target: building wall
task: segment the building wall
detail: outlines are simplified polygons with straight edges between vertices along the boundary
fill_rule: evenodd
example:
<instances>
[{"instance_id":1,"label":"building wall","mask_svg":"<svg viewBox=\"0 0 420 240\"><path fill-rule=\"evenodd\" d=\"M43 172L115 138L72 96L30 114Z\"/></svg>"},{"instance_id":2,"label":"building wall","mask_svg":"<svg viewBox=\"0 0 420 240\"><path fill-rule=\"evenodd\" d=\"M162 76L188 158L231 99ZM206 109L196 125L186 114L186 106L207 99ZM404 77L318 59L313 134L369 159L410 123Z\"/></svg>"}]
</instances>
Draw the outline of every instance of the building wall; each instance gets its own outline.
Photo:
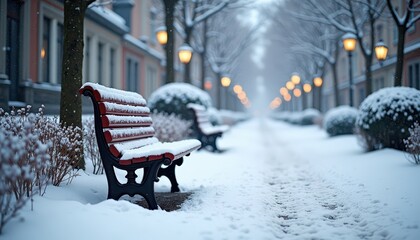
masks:
<instances>
[{"instance_id":1,"label":"building wall","mask_svg":"<svg viewBox=\"0 0 420 240\"><path fill-rule=\"evenodd\" d=\"M33 109L37 109L41 104L46 104L46 113L59 113L59 108L61 85L61 65L63 34L64 11L62 1L56 0L26 0L16 7L14 0L0 1L0 43L7 51L0 51L0 107L5 108L33 105ZM154 11L152 7L152 0L136 0L133 6L132 14L131 31L122 17L113 12L112 3L104 6L89 8L86 13L84 38L85 42L83 72L83 81L98 82L105 85L117 88L127 89L128 83L134 82L138 86L136 90L147 97L162 84L161 78L163 70L162 62L163 54L156 50L157 46L154 41L153 25L150 19L151 14L146 14ZM127 59L131 57L138 60L135 72L132 67L130 71L139 73L137 77L127 80ZM6 58L11 55L8 51L7 40L10 32L15 33L10 49L16 62L13 66L13 71L9 74L11 64L6 64ZM16 19L16 29L8 29L7 19L11 18Z\"/></svg>"}]
</instances>

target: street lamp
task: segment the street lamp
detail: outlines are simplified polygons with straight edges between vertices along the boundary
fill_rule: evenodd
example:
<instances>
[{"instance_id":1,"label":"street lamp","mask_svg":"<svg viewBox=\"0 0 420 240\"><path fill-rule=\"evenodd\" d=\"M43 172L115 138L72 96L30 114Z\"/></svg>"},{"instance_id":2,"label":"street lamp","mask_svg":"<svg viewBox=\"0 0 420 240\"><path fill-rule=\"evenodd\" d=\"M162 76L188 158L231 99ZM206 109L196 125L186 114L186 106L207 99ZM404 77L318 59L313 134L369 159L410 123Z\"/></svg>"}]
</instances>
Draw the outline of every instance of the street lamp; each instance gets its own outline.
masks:
<instances>
[{"instance_id":1,"label":"street lamp","mask_svg":"<svg viewBox=\"0 0 420 240\"><path fill-rule=\"evenodd\" d=\"M312 88L312 87L309 83L305 83L303 86L303 89L305 93L307 93L311 92Z\"/></svg>"},{"instance_id":2,"label":"street lamp","mask_svg":"<svg viewBox=\"0 0 420 240\"><path fill-rule=\"evenodd\" d=\"M223 87L229 87L231 83L231 79L227 76L225 76L221 78L221 83Z\"/></svg>"},{"instance_id":3,"label":"street lamp","mask_svg":"<svg viewBox=\"0 0 420 240\"><path fill-rule=\"evenodd\" d=\"M291 77L291 81L294 85L298 85L299 84L301 80L300 76L296 73L293 73Z\"/></svg>"},{"instance_id":4,"label":"street lamp","mask_svg":"<svg viewBox=\"0 0 420 240\"><path fill-rule=\"evenodd\" d=\"M225 92L225 106L227 110L228 108L228 87L230 86L231 82L231 81L230 77L226 76L223 76L220 81L221 81L221 84L225 89L226 87Z\"/></svg>"},{"instance_id":5,"label":"street lamp","mask_svg":"<svg viewBox=\"0 0 420 240\"><path fill-rule=\"evenodd\" d=\"M323 81L321 77L315 77L313 80L314 85L317 87L321 87L323 83Z\"/></svg>"},{"instance_id":6,"label":"street lamp","mask_svg":"<svg viewBox=\"0 0 420 240\"><path fill-rule=\"evenodd\" d=\"M347 51L348 52L349 64L349 105L352 106L353 106L353 85L352 66L352 62L351 57L352 59L352 53L355 49L357 41L356 37L357 36L352 33L346 33L342 38L343 46L346 52Z\"/></svg>"},{"instance_id":7,"label":"street lamp","mask_svg":"<svg viewBox=\"0 0 420 240\"><path fill-rule=\"evenodd\" d=\"M293 82L289 81L286 83L286 88L289 90L293 90L295 86L295 84Z\"/></svg>"},{"instance_id":8,"label":"street lamp","mask_svg":"<svg viewBox=\"0 0 420 240\"><path fill-rule=\"evenodd\" d=\"M190 61L192 57L193 49L187 44L182 44L178 49L178 56L180 60L183 64L188 64Z\"/></svg>"},{"instance_id":9,"label":"street lamp","mask_svg":"<svg viewBox=\"0 0 420 240\"><path fill-rule=\"evenodd\" d=\"M388 48L381 39L375 46L375 53L376 57L381 65L382 65L382 61L383 61L387 58Z\"/></svg>"},{"instance_id":10,"label":"street lamp","mask_svg":"<svg viewBox=\"0 0 420 240\"><path fill-rule=\"evenodd\" d=\"M160 26L162 27L158 27L155 32L156 34L156 38L157 40L160 45L165 46L167 44L168 38L167 30L165 26Z\"/></svg>"}]
</instances>

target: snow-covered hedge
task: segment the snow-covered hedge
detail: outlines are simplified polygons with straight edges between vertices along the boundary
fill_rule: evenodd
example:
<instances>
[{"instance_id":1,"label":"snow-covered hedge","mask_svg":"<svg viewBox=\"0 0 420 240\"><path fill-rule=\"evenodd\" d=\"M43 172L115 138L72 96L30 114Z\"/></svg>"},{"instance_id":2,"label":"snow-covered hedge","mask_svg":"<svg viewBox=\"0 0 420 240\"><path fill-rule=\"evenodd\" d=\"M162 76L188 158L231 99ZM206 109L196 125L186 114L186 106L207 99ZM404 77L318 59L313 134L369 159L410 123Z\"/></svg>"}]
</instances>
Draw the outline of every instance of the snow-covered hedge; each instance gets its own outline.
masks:
<instances>
[{"instance_id":1,"label":"snow-covered hedge","mask_svg":"<svg viewBox=\"0 0 420 240\"><path fill-rule=\"evenodd\" d=\"M193 120L193 115L191 111L187 108L187 103L194 103L202 105L207 108L211 107L211 99L208 93L190 84L184 83L171 83L161 87L154 92L152 94L148 100L148 105L152 112L174 114L179 115L183 119L188 121Z\"/></svg>"},{"instance_id":2,"label":"snow-covered hedge","mask_svg":"<svg viewBox=\"0 0 420 240\"><path fill-rule=\"evenodd\" d=\"M359 109L359 113L357 118L356 125L359 133L367 150L374 150L388 147L401 150L406 150L403 140L409 136L408 128L413 125L416 120L420 119L420 91L413 88L403 87L392 87L382 89L369 95L362 103Z\"/></svg>"},{"instance_id":3,"label":"snow-covered hedge","mask_svg":"<svg viewBox=\"0 0 420 240\"><path fill-rule=\"evenodd\" d=\"M154 113L150 115L153 120L153 125L152 125L155 130L155 136L162 142L170 142L182 140L186 139L190 135L190 131L192 123L192 121L183 120L174 114L160 113Z\"/></svg>"},{"instance_id":4,"label":"snow-covered hedge","mask_svg":"<svg viewBox=\"0 0 420 240\"><path fill-rule=\"evenodd\" d=\"M302 125L313 125L315 122L317 118L321 117L321 114L319 110L312 108L308 108L303 111L301 116L300 123Z\"/></svg>"},{"instance_id":5,"label":"snow-covered hedge","mask_svg":"<svg viewBox=\"0 0 420 240\"><path fill-rule=\"evenodd\" d=\"M339 106L331 109L326 113L324 118L323 127L330 136L335 136L349 134L353 134L355 126L356 119L359 111L355 108L348 106Z\"/></svg>"}]
</instances>

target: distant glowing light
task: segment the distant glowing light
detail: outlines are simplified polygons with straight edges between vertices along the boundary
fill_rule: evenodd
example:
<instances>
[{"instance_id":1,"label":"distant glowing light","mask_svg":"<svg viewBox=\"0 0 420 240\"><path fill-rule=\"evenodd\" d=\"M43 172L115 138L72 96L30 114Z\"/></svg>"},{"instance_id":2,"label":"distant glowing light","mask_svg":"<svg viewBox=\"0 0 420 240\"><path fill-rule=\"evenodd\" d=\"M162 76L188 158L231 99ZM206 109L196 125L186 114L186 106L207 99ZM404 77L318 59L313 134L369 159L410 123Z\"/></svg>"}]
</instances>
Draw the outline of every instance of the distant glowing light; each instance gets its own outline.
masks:
<instances>
[{"instance_id":1,"label":"distant glowing light","mask_svg":"<svg viewBox=\"0 0 420 240\"><path fill-rule=\"evenodd\" d=\"M293 90L293 93L295 97L300 97L301 95L301 90L296 88L296 89Z\"/></svg>"},{"instance_id":2,"label":"distant glowing light","mask_svg":"<svg viewBox=\"0 0 420 240\"><path fill-rule=\"evenodd\" d=\"M311 92L312 88L312 86L310 84L306 83L303 85L303 88L304 92L308 93Z\"/></svg>"}]
</instances>

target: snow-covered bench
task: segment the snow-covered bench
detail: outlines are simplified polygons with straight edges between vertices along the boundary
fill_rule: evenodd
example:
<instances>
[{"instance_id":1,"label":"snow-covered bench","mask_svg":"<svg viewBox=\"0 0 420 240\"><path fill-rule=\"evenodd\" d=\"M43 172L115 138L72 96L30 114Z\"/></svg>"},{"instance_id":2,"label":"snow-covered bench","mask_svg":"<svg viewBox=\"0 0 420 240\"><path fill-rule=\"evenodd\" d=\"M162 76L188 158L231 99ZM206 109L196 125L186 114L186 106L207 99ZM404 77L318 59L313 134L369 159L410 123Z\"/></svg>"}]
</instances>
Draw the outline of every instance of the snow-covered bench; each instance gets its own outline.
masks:
<instances>
[{"instance_id":1,"label":"snow-covered bench","mask_svg":"<svg viewBox=\"0 0 420 240\"><path fill-rule=\"evenodd\" d=\"M217 146L216 143L217 138L222 136L222 134L230 128L226 125L221 125L213 126L210 121L209 116L206 110L202 105L194 104L191 103L186 106L193 112L194 118L194 127L197 134L197 138L201 141L203 149L207 146L211 146L213 152L220 151Z\"/></svg>"},{"instance_id":2,"label":"snow-covered bench","mask_svg":"<svg viewBox=\"0 0 420 240\"><path fill-rule=\"evenodd\" d=\"M150 209L157 209L157 204L154 191L154 182L158 180L158 177L164 176L168 177L172 185L171 192L179 192L178 184L175 175L175 165L181 165L184 156L188 156L191 152L200 148L201 144L198 140L194 139L180 141L168 143L162 143L155 137L150 116L150 111L146 104L146 100L140 95L136 93L110 88L94 83L85 83L78 92L91 98L94 109L95 129L99 150L108 181L108 197L117 200L124 194L131 196L139 194L145 198ZM114 168L125 170L127 173L127 183L121 183L117 180ZM143 178L136 182L137 176L135 172L138 168L144 170ZM165 168L161 168L161 164L169 166Z\"/></svg>"}]
</instances>

